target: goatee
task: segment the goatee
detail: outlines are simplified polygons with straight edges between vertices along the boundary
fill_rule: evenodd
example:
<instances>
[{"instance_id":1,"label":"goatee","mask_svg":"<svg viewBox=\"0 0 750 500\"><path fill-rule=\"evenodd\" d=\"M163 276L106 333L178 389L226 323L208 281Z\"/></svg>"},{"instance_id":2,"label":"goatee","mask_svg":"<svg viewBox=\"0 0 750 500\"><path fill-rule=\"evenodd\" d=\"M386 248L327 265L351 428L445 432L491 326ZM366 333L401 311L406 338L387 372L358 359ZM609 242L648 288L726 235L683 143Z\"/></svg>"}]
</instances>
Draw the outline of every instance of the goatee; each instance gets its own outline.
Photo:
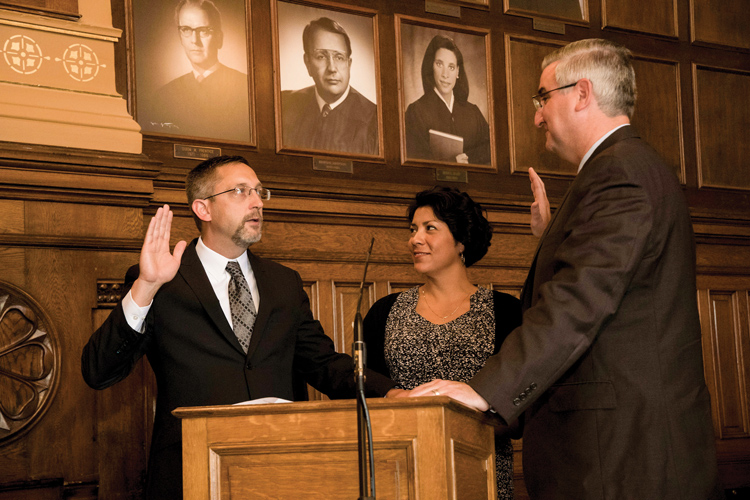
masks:
<instances>
[{"instance_id":1,"label":"goatee","mask_svg":"<svg viewBox=\"0 0 750 500\"><path fill-rule=\"evenodd\" d=\"M246 217L233 235L232 238L233 243L239 247L247 247L261 240L262 232L262 221L263 223L262 215L257 214L255 215L251 215ZM245 227L246 222L254 219L258 219L259 223L257 231L253 232Z\"/></svg>"}]
</instances>

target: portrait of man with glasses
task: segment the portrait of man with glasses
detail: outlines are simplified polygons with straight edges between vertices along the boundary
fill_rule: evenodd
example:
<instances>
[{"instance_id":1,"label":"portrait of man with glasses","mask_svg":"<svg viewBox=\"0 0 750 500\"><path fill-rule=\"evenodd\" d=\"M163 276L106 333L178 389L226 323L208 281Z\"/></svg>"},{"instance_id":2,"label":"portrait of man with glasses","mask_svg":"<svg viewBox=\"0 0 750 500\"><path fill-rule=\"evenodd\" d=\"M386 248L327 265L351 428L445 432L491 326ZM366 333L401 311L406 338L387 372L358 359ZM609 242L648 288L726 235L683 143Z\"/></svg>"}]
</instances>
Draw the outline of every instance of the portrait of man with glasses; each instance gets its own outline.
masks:
<instances>
[{"instance_id":1,"label":"portrait of man with glasses","mask_svg":"<svg viewBox=\"0 0 750 500\"><path fill-rule=\"evenodd\" d=\"M379 154L377 105L350 84L353 59L352 40L342 25L336 20L324 16L311 20L304 28L301 39L304 52L302 59L307 76L313 80L313 85L301 89L283 90L281 94L282 146L287 148L374 155Z\"/></svg>"},{"instance_id":2,"label":"portrait of man with glasses","mask_svg":"<svg viewBox=\"0 0 750 500\"><path fill-rule=\"evenodd\" d=\"M173 65L178 62L185 73L147 94L139 95L138 120L145 131L246 142L250 141L250 129L247 74L221 63L218 52L224 47L225 34L219 9L213 0L181 0L175 7L169 33L172 47L177 39L185 56L180 55L179 60L168 63ZM149 82L150 72L145 68L145 75L137 69L139 80ZM244 12L244 4L239 1L240 6Z\"/></svg>"}]
</instances>

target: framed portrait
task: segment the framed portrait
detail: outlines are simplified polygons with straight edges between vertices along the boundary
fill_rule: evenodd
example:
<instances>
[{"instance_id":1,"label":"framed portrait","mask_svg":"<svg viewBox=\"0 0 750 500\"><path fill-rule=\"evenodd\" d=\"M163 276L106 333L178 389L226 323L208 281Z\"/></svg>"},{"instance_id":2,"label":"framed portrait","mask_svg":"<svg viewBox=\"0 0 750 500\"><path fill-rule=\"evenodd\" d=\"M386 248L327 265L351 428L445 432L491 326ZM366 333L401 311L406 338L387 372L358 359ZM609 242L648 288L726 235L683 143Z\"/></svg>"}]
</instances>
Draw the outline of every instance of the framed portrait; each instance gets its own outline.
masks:
<instances>
[{"instance_id":1,"label":"framed portrait","mask_svg":"<svg viewBox=\"0 0 750 500\"><path fill-rule=\"evenodd\" d=\"M278 152L290 152L382 158L382 121L379 107L380 97L376 12L371 10L354 10L331 3L306 3L275 1L273 11L275 71L276 139Z\"/></svg>"},{"instance_id":2,"label":"framed portrait","mask_svg":"<svg viewBox=\"0 0 750 500\"><path fill-rule=\"evenodd\" d=\"M249 32L250 18L249 2L242 0L172 0L168 2L155 2L151 0L130 0L132 4L135 69L135 116L144 134L198 138L207 140L255 145L252 74L247 69L252 68Z\"/></svg>"},{"instance_id":3,"label":"framed portrait","mask_svg":"<svg viewBox=\"0 0 750 500\"><path fill-rule=\"evenodd\" d=\"M400 89L401 149L403 162L419 166L450 165L482 170L495 168L495 152L493 106L491 79L489 31L426 21L397 15L397 36L398 72L401 84Z\"/></svg>"},{"instance_id":4,"label":"framed portrait","mask_svg":"<svg viewBox=\"0 0 750 500\"><path fill-rule=\"evenodd\" d=\"M587 24L589 19L588 4L588 0L504 0L505 4L505 12L509 14L516 14L529 17L549 17L579 24Z\"/></svg>"}]
</instances>

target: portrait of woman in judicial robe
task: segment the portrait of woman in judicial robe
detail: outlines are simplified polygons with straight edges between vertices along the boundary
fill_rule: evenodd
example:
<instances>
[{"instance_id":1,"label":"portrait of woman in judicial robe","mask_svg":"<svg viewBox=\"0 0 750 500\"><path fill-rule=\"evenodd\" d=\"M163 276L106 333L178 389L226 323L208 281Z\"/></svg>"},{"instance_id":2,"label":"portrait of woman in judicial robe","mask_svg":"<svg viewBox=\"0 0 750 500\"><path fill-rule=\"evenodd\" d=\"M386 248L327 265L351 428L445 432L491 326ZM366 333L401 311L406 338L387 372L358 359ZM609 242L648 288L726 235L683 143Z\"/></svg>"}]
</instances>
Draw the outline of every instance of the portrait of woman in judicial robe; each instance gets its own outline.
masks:
<instances>
[{"instance_id":1,"label":"portrait of woman in judicial robe","mask_svg":"<svg viewBox=\"0 0 750 500\"><path fill-rule=\"evenodd\" d=\"M404 135L406 160L425 160L459 164L492 165L492 148L489 106L485 36L441 30L401 23L403 93L402 101L406 106L404 114Z\"/></svg>"}]
</instances>

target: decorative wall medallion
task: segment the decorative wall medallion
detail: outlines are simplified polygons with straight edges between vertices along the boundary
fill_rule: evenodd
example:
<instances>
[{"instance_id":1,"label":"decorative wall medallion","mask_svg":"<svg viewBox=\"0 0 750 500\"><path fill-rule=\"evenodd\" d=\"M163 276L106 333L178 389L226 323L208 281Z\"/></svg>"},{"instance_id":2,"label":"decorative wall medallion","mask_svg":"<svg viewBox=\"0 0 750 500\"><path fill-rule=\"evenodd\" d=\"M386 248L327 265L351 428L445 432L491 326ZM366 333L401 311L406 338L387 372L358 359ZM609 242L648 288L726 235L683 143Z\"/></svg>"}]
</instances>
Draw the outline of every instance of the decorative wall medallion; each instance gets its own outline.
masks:
<instances>
[{"instance_id":1,"label":"decorative wall medallion","mask_svg":"<svg viewBox=\"0 0 750 500\"><path fill-rule=\"evenodd\" d=\"M97 76L100 67L106 66L99 64L98 58L95 52L88 46L81 44L73 44L68 47L65 52L63 58L63 63L66 71L71 78L83 82L87 82L92 80Z\"/></svg>"},{"instance_id":2,"label":"decorative wall medallion","mask_svg":"<svg viewBox=\"0 0 750 500\"><path fill-rule=\"evenodd\" d=\"M25 75L32 75L39 70L44 60L52 60L51 56L43 56L41 46L33 39L24 35L15 35L6 39L0 52L3 56L6 63L13 71ZM73 79L80 82L89 82L96 78L101 68L106 68L106 64L100 63L96 52L90 47L83 44L77 43L67 46L62 58L54 56L54 63L62 63L67 74Z\"/></svg>"},{"instance_id":3,"label":"decorative wall medallion","mask_svg":"<svg viewBox=\"0 0 750 500\"><path fill-rule=\"evenodd\" d=\"M22 74L29 75L35 73L41 65L44 59L42 55L41 47L32 39L23 35L15 35L6 40L2 51L6 62L12 70Z\"/></svg>"},{"instance_id":4,"label":"decorative wall medallion","mask_svg":"<svg viewBox=\"0 0 750 500\"><path fill-rule=\"evenodd\" d=\"M26 431L39 421L50 405L58 386L60 367L60 353L55 332L49 319L37 302L22 290L8 283L0 281L0 445L4 444Z\"/></svg>"}]
</instances>

